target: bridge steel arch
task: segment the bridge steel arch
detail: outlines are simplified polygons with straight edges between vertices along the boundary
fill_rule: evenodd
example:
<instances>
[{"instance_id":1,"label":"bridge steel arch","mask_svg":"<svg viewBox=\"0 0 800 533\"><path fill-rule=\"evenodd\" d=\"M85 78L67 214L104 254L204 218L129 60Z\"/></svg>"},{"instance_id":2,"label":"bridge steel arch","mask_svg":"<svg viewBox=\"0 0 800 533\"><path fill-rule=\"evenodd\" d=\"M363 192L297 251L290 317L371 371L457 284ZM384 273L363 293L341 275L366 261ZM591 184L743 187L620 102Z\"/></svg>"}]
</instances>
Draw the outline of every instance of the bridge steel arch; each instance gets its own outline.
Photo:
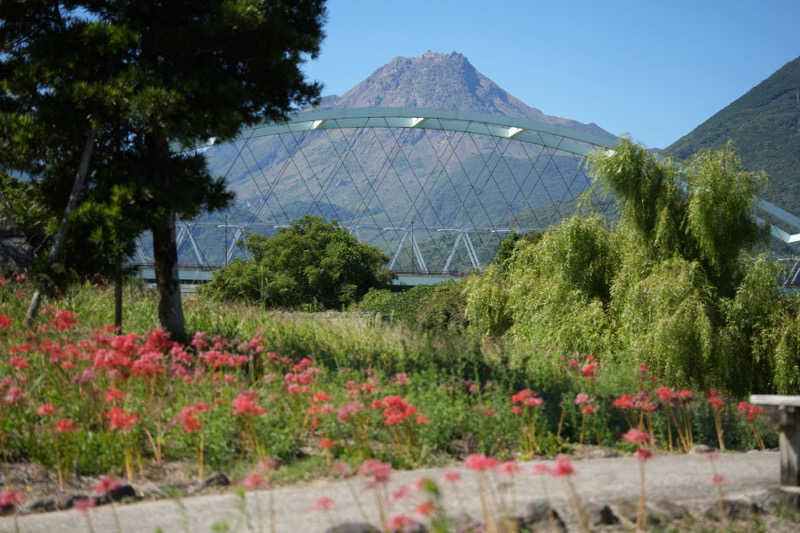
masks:
<instances>
[{"instance_id":1,"label":"bridge steel arch","mask_svg":"<svg viewBox=\"0 0 800 533\"><path fill-rule=\"evenodd\" d=\"M437 109L375 107L371 108L335 108L297 112L284 122L264 124L244 129L234 139L223 141L227 143L246 143L256 138L335 130L358 129L407 129L425 131L456 132L515 141L573 155L583 160L592 150L611 149L618 139L611 135L603 135L589 131L581 131L556 123L547 123L527 118L518 118L474 112ZM457 247L462 243L473 268L482 268L469 234L484 231L496 232L523 231L543 228L512 228L440 227L436 231L458 233L442 270L449 270ZM759 210L767 214L773 223L771 229L773 236L786 243L800 242L800 233L789 233L790 228L800 228L800 218L760 199L756 203ZM413 227L389 227L383 229L400 231L401 235L390 266L394 266L402 247L407 245L424 273L430 270L416 241ZM204 266L207 262L204 254L193 235L193 231L209 224L202 222L179 222L178 247L189 245L197 263ZM234 224L235 231L225 252L225 263L229 262L233 255L235 242L249 229L269 226L263 223ZM206 143L193 147L191 151L205 151L218 144L216 139L211 139ZM273 224L273 229L286 224ZM242 147L234 160L241 156ZM354 233L359 228L349 228ZM774 225L777 220L782 227Z\"/></svg>"}]
</instances>

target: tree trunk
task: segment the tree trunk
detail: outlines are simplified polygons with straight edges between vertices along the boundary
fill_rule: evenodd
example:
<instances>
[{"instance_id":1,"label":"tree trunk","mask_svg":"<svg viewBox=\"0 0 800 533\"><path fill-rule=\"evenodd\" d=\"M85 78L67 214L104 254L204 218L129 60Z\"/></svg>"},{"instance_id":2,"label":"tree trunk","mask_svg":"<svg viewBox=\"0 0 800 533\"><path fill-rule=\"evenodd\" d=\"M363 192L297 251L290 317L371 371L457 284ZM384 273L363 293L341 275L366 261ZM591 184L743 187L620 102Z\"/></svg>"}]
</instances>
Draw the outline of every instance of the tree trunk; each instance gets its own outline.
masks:
<instances>
[{"instance_id":1,"label":"tree trunk","mask_svg":"<svg viewBox=\"0 0 800 533\"><path fill-rule=\"evenodd\" d=\"M121 334L122 332L123 315L122 311L123 295L123 279L122 256L117 256L115 263L114 281L115 313L115 320L114 324L117 334Z\"/></svg>"},{"instance_id":2,"label":"tree trunk","mask_svg":"<svg viewBox=\"0 0 800 533\"><path fill-rule=\"evenodd\" d=\"M69 217L76 206L83 189L94 145L95 129L91 127L87 131L87 136L78 171L63 215L51 249L48 255L48 263L52 264L60 254L68 227ZM30 327L35 319L41 304L41 291L37 289L32 298L23 323L24 327Z\"/></svg>"},{"instance_id":3,"label":"tree trunk","mask_svg":"<svg viewBox=\"0 0 800 533\"><path fill-rule=\"evenodd\" d=\"M159 297L158 312L160 324L170 333L170 339L183 343L187 340L185 330L178 273L178 263L175 226L175 214L171 213L162 221L155 221L151 228L153 239L154 266Z\"/></svg>"}]
</instances>

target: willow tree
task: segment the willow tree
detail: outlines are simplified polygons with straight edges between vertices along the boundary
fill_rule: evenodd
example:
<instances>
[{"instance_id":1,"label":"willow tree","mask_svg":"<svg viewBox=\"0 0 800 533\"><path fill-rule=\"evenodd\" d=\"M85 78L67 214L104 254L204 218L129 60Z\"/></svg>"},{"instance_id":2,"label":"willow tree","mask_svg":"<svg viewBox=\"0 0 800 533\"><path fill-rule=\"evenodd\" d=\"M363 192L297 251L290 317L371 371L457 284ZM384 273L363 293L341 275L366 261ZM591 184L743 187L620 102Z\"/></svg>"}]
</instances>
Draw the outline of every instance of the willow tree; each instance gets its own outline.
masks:
<instances>
[{"instance_id":1,"label":"willow tree","mask_svg":"<svg viewBox=\"0 0 800 533\"><path fill-rule=\"evenodd\" d=\"M222 140L235 136L241 128L264 120L281 120L292 107L315 101L322 86L307 81L299 67L304 60L318 54L325 12L323 0L214 0L202 1L104 0L57 2L11 0L0 2L0 70L4 107L29 120L31 131L49 128L49 145L79 153L85 144L106 143L105 139L122 139L120 144L107 151L137 161L137 172L130 173L139 195L137 202L153 235L155 267L159 294L159 320L177 340L186 338L177 273L176 219L194 217L203 209L214 210L226 206L232 199L222 179L210 176L203 155L182 153L178 147L190 147L213 136ZM37 103L45 102L57 120L47 124ZM46 159L36 153L25 162L27 166ZM76 170L76 156L59 159ZM116 134L103 135L108 127Z\"/></svg>"},{"instance_id":2,"label":"willow tree","mask_svg":"<svg viewBox=\"0 0 800 533\"><path fill-rule=\"evenodd\" d=\"M709 280L723 296L731 296L743 275L740 253L768 236L768 228L759 224L753 217L756 195L767 182L765 172L744 172L739 156L730 143L720 150L702 150L679 166L670 159L661 160L641 146L624 138L612 151L594 152L590 159L591 171L596 182L608 187L615 194L620 214L620 230L632 233L636 240L635 250L649 259L658 262L677 256L698 263Z\"/></svg>"}]
</instances>

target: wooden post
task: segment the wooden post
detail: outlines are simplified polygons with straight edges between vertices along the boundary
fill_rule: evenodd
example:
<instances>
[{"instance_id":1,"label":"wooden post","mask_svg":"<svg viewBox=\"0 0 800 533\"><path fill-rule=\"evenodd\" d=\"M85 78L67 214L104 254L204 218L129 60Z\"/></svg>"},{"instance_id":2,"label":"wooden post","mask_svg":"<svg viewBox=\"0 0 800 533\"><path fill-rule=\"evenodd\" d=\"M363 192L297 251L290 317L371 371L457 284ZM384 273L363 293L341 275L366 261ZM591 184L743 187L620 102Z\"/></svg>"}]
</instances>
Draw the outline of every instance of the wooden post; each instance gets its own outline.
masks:
<instances>
[{"instance_id":1,"label":"wooden post","mask_svg":"<svg viewBox=\"0 0 800 533\"><path fill-rule=\"evenodd\" d=\"M770 420L778 426L779 432L780 462L780 479L781 485L793 487L800 487L800 470L798 466L798 453L800 453L800 396L760 395L752 395L750 403L762 407Z\"/></svg>"}]
</instances>

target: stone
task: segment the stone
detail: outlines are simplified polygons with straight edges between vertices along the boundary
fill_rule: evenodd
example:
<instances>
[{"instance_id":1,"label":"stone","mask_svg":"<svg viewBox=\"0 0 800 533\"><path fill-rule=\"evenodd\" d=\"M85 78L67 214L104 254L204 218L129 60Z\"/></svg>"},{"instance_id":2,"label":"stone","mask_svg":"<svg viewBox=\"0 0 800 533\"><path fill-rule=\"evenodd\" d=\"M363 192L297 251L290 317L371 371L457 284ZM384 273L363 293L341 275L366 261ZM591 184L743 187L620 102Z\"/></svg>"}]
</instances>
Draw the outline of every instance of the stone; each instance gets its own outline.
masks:
<instances>
[{"instance_id":1,"label":"stone","mask_svg":"<svg viewBox=\"0 0 800 533\"><path fill-rule=\"evenodd\" d=\"M769 490L767 495L762 504L765 508L773 509L777 506L782 506L794 511L800 511L800 487L789 487L783 486Z\"/></svg>"},{"instance_id":2,"label":"stone","mask_svg":"<svg viewBox=\"0 0 800 533\"><path fill-rule=\"evenodd\" d=\"M22 512L29 513L57 511L58 507L55 498L43 497L29 501L22 506Z\"/></svg>"},{"instance_id":3,"label":"stone","mask_svg":"<svg viewBox=\"0 0 800 533\"><path fill-rule=\"evenodd\" d=\"M105 498L110 502L120 502L124 500L137 500L141 499L132 486L126 484L112 489L104 494Z\"/></svg>"},{"instance_id":4,"label":"stone","mask_svg":"<svg viewBox=\"0 0 800 533\"><path fill-rule=\"evenodd\" d=\"M690 453L700 455L710 453L716 450L715 448L702 444L696 444L691 448Z\"/></svg>"},{"instance_id":5,"label":"stone","mask_svg":"<svg viewBox=\"0 0 800 533\"><path fill-rule=\"evenodd\" d=\"M197 490L201 490L209 487L216 486L229 486L231 483L229 478L223 473L219 472L215 472L200 482Z\"/></svg>"},{"instance_id":6,"label":"stone","mask_svg":"<svg viewBox=\"0 0 800 533\"><path fill-rule=\"evenodd\" d=\"M328 528L324 533L381 533L380 530L367 523L362 523L355 522L351 523L344 523Z\"/></svg>"},{"instance_id":7,"label":"stone","mask_svg":"<svg viewBox=\"0 0 800 533\"><path fill-rule=\"evenodd\" d=\"M686 506L667 500L662 500L648 505L648 515L652 514L659 523L668 523L677 520L685 519L690 516L690 512Z\"/></svg>"},{"instance_id":8,"label":"stone","mask_svg":"<svg viewBox=\"0 0 800 533\"><path fill-rule=\"evenodd\" d=\"M548 506L546 500L541 499L532 501L525 506L524 513L517 521L519 530L530 530L551 529L550 520L548 513ZM556 528L560 531L567 532L566 525L556 509L550 509Z\"/></svg>"},{"instance_id":9,"label":"stone","mask_svg":"<svg viewBox=\"0 0 800 533\"><path fill-rule=\"evenodd\" d=\"M620 523L620 519L608 504L590 503L585 505L585 512L590 526L615 525Z\"/></svg>"},{"instance_id":10,"label":"stone","mask_svg":"<svg viewBox=\"0 0 800 533\"><path fill-rule=\"evenodd\" d=\"M481 531L483 527L481 523L474 519L466 513L460 513L451 518L454 533L469 533Z\"/></svg>"},{"instance_id":11,"label":"stone","mask_svg":"<svg viewBox=\"0 0 800 533\"><path fill-rule=\"evenodd\" d=\"M733 520L748 519L754 514L758 514L763 511L759 505L745 498L738 498L734 499L723 499L723 507L728 519ZM719 516L720 510L719 502L708 503L706 509L703 515L707 518L713 520L720 521L721 517Z\"/></svg>"},{"instance_id":12,"label":"stone","mask_svg":"<svg viewBox=\"0 0 800 533\"><path fill-rule=\"evenodd\" d=\"M76 502L89 499L88 495L79 493L65 494L63 498L59 498L55 501L59 510L64 510L73 508Z\"/></svg>"},{"instance_id":13,"label":"stone","mask_svg":"<svg viewBox=\"0 0 800 533\"><path fill-rule=\"evenodd\" d=\"M599 448L601 449L596 449L591 451L589 455L590 458L613 458L621 456L617 450L613 449Z\"/></svg>"}]
</instances>

